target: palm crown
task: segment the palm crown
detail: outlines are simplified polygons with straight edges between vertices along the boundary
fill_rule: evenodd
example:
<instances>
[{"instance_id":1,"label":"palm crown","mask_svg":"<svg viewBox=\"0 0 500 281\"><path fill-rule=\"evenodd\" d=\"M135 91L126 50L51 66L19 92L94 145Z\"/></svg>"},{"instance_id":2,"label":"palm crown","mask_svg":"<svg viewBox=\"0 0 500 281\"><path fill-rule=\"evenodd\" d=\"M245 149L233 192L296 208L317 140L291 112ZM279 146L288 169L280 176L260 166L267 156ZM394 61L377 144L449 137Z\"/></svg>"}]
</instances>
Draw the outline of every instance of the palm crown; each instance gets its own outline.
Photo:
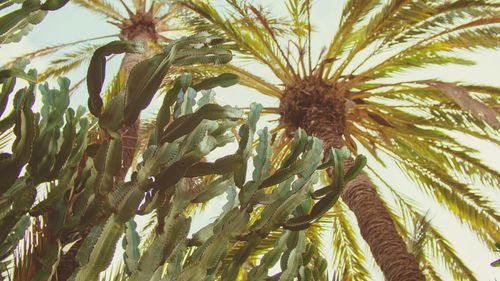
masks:
<instances>
[{"instance_id":1,"label":"palm crown","mask_svg":"<svg viewBox=\"0 0 500 281\"><path fill-rule=\"evenodd\" d=\"M282 82L279 86L234 64L219 71L231 71L240 75L243 84L280 101L279 107L265 109L267 113L279 115L279 124L274 131L283 138L276 138L283 150L289 148L289 132L300 126L308 132L323 139L329 147L347 146L354 152L361 146L371 154L373 161L383 162L383 156L389 156L420 187L420 191L429 195L468 225L491 250L499 236L499 216L485 197L474 185L499 186L500 174L473 156L475 150L449 135L452 131L497 143L499 139L498 98L500 90L495 87L429 80L410 81L398 74L404 70L432 65L462 64L467 65L475 63L457 56L454 51L499 47L500 41L496 34L500 33L498 4L488 1L410 1L400 0L378 1L349 0L344 4L338 28L331 42L321 53L317 62L311 56L311 0L284 0L288 14L282 18L274 16L261 6L246 1L226 0L227 10L218 10L212 2L191 0L178 2L194 13L187 16L190 25L198 31L207 30L228 38L228 46L239 53L240 59L251 59L264 65ZM435 225L429 224L417 207L394 186L382 179L375 170L371 169L372 178L379 178L383 184L377 188L382 192L387 187L399 204L394 208L383 202L401 236L412 237L408 224L421 226L422 233L413 237L409 247L426 276L432 280L439 280L435 260L443 258L448 271L458 280L464 276L475 281L472 271L467 268ZM350 280L369 280L368 274L363 265L363 257L345 213L345 205L339 205L333 217L335 265ZM363 233L370 224L364 222L359 209L353 208L356 198L342 196L357 216L363 236L374 252L370 233ZM375 256L387 279L391 279L383 264L391 261Z\"/></svg>"}]
</instances>

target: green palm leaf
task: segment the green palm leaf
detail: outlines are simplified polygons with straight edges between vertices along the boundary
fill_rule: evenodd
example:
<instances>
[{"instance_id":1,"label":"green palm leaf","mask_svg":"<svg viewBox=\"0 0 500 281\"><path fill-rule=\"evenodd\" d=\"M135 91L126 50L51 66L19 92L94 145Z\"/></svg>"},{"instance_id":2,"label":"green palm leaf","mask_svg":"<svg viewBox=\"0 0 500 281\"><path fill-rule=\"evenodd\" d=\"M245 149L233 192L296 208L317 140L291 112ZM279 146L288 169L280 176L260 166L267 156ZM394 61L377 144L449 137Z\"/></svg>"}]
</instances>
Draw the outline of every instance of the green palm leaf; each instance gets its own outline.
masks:
<instances>
[{"instance_id":1,"label":"green palm leaf","mask_svg":"<svg viewBox=\"0 0 500 281\"><path fill-rule=\"evenodd\" d=\"M452 275L454 279L459 280L466 276L468 280L478 280L470 268L464 264L453 248L450 243L430 221L418 210L415 204L410 201L410 199L403 195L395 188L388 183L377 173L373 170L370 172L375 175L381 182L384 187L392 194L401 212L405 214L406 221L411 225L417 226L413 234L418 239L411 239L409 232L406 236L413 242L413 251L418 254L416 255L422 269L426 275L430 280L443 280L436 269L436 261L442 262L446 270ZM418 225L422 226L419 229Z\"/></svg>"},{"instance_id":2,"label":"green palm leaf","mask_svg":"<svg viewBox=\"0 0 500 281\"><path fill-rule=\"evenodd\" d=\"M43 81L44 80L50 77L54 77L62 75L68 73L68 72L77 68L83 64L89 62L91 57L93 53L100 45L96 44L89 45L83 46L76 50L62 55L61 57L51 60L49 64L49 67L39 74L39 79Z\"/></svg>"},{"instance_id":3,"label":"green palm leaf","mask_svg":"<svg viewBox=\"0 0 500 281\"><path fill-rule=\"evenodd\" d=\"M115 7L110 3L106 0L73 0L74 3L92 11L105 17L113 19L119 21L121 21L125 19Z\"/></svg>"},{"instance_id":4,"label":"green palm leaf","mask_svg":"<svg viewBox=\"0 0 500 281\"><path fill-rule=\"evenodd\" d=\"M342 275L342 280L371 280L369 272L365 266L365 261L364 254L355 235L355 233L347 216L347 206L342 202L338 202L333 209L336 215L333 219L333 249L333 268Z\"/></svg>"}]
</instances>

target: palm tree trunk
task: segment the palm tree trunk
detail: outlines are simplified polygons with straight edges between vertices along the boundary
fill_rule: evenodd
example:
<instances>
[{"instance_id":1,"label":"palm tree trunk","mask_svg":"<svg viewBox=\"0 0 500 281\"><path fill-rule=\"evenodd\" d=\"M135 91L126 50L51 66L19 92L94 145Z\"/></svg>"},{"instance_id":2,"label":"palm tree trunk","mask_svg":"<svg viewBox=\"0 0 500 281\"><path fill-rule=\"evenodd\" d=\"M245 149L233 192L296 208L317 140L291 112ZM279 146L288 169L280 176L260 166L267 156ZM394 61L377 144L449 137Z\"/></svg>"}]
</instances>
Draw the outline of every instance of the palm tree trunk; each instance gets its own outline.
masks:
<instances>
[{"instance_id":1,"label":"palm tree trunk","mask_svg":"<svg viewBox=\"0 0 500 281\"><path fill-rule=\"evenodd\" d=\"M133 162L134 155L137 147L140 118L138 118L133 125L126 129L122 134L122 167L118 176L118 182L123 181L127 173ZM121 67L124 72L124 81L127 81L133 67L138 63L150 57L154 54L154 50L148 47L149 42L156 43L156 37L147 32L135 34L130 38L125 37L124 40L141 40L145 42L145 52L142 54L126 53L122 63Z\"/></svg>"},{"instance_id":2,"label":"palm tree trunk","mask_svg":"<svg viewBox=\"0 0 500 281\"><path fill-rule=\"evenodd\" d=\"M123 181L128 171L132 164L138 140L138 134L140 122L139 117L134 124L122 132L122 167L119 174L116 178L115 182L115 186ZM81 239L75 243L67 253L61 256L61 260L58 266L56 275L52 280L67 280L73 273L79 265L76 259L77 254L92 226L89 226L82 234ZM150 33L145 32L136 34L130 38L124 37L121 39L128 40L140 40L145 41L145 52L142 54L138 54L126 53L122 63L121 68L124 72L124 81L128 81L127 80L133 67L138 63L148 58L154 54L154 50L148 47L148 42L156 42L156 37L151 35Z\"/></svg>"},{"instance_id":3,"label":"palm tree trunk","mask_svg":"<svg viewBox=\"0 0 500 281\"><path fill-rule=\"evenodd\" d=\"M346 203L356 216L362 236L369 246L374 257L387 280L393 281L406 280L410 281L417 280L426 280L420 270L415 256L409 253L405 243L397 231L388 211L385 207L380 199L374 186L366 174L363 173L351 182L344 191L341 196L342 200Z\"/></svg>"},{"instance_id":4,"label":"palm tree trunk","mask_svg":"<svg viewBox=\"0 0 500 281\"><path fill-rule=\"evenodd\" d=\"M374 185L365 173L362 173L346 186L341 196L342 199L355 214L362 236L369 246L375 260L380 267L387 281L424 281L425 278L420 269L415 256L409 253L405 243L397 231L394 223L388 211L378 195ZM320 130L313 130L313 134L324 141L326 148L334 147L338 148L344 145L342 137L331 133L320 126ZM346 169L352 166L353 161L350 159L345 162Z\"/></svg>"}]
</instances>

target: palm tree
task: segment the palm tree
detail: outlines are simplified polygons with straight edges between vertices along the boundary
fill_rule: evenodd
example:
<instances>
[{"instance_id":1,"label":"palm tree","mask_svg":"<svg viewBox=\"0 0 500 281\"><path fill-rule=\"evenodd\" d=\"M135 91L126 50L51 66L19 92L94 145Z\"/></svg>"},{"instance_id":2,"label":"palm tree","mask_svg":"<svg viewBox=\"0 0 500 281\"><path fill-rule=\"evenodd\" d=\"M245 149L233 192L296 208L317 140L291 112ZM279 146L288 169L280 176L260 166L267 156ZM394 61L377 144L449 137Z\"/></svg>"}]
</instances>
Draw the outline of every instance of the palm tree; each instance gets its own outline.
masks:
<instances>
[{"instance_id":1,"label":"palm tree","mask_svg":"<svg viewBox=\"0 0 500 281\"><path fill-rule=\"evenodd\" d=\"M123 84L133 66L137 63L151 56L160 50L159 43L170 41L164 33L170 31L167 23L174 11L168 8L169 4L165 2L147 5L145 0L132 1L133 10L125 2L121 1L121 9L103 0L78 0L71 2L104 17L110 23L118 27L118 32L115 34L84 39L46 47L23 55L12 60L11 64L21 58L35 60L41 57L49 56L69 48L74 49L51 60L48 67L40 73L38 78L41 82L46 79L63 75L76 69L83 64L88 63L94 52L102 43L91 44L88 42L113 38L124 40L134 40L145 41L145 52L140 54L127 53L123 58L119 72L115 75L106 95L108 99L125 88ZM124 159L121 178L123 178L131 165L136 146L139 122L136 122L127 132L123 138L124 149L123 154ZM83 77L71 88L71 93L77 90L87 78ZM110 56L109 61L116 56Z\"/></svg>"},{"instance_id":2,"label":"palm tree","mask_svg":"<svg viewBox=\"0 0 500 281\"><path fill-rule=\"evenodd\" d=\"M500 89L488 86L430 80L405 80L398 72L433 65L461 64L470 65L474 62L458 57L453 51L499 47L499 4L484 0L417 1L407 0L345 0L337 30L331 42L319 55L316 63L311 54L311 0L285 0L287 16L276 17L263 7L244 0L227 0L220 10L213 1L190 0L177 2L189 11L187 15L188 23L197 31L206 30L225 37L230 41L227 45L239 54L239 58L245 61L252 60L265 66L281 82L277 85L233 63L218 71L238 73L242 84L279 100L279 107L266 108L266 113L278 115L278 126L274 129L280 148L289 149L290 133L300 126L309 134L322 138L326 148L346 146L356 154L359 146L370 153L373 161L383 162L387 155L427 194L467 225L490 250L500 235L500 217L485 197L473 185L500 186L500 174L473 156L474 150L449 134L455 132L496 143L499 139L498 98ZM362 266L364 258L347 219L345 204L355 214L361 234L370 247L373 256L388 280L424 280L424 276L431 280L439 280L435 260L442 258L446 267L456 280L476 280L471 270L467 268L435 225L429 224L421 238L412 240L412 230L407 225L416 225L423 217L411 200L401 195L400 187L391 186L371 168L370 177L363 173L343 191L341 204L334 208L333 223L336 270L344 274L344 280L369 280L368 271ZM385 190L392 192L398 206L391 206L381 194ZM377 186L371 181L375 177L385 184Z\"/></svg>"}]
</instances>

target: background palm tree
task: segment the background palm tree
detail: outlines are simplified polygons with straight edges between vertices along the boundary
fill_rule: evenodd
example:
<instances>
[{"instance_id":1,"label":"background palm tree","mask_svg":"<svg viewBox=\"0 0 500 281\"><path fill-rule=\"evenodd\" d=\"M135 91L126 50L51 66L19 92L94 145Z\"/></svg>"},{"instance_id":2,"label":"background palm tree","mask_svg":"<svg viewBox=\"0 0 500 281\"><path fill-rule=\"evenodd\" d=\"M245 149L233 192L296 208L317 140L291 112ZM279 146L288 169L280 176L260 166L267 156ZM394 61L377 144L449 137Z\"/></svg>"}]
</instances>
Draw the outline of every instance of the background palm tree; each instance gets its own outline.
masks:
<instances>
[{"instance_id":1,"label":"background palm tree","mask_svg":"<svg viewBox=\"0 0 500 281\"><path fill-rule=\"evenodd\" d=\"M267 113L278 115L279 124L274 131L279 146L285 150L289 148L290 132L299 127L324 140L327 147L347 146L356 153L358 146L372 154L371 161L383 162L388 156L427 194L468 225L491 250L500 233L499 215L475 185L499 186L500 174L474 157L475 150L450 135L456 132L495 143L499 141L498 97L500 90L495 87L429 80L404 79L399 73L408 69L436 65L458 64L469 65L475 63L452 53L457 50L475 50L479 48L497 48L499 44L499 4L488 1L415 1L407 0L369 1L351 0L345 1L337 30L331 44L322 50L316 62L311 54L311 0L284 0L288 14L282 17L274 16L265 8L246 1L226 0L223 8L218 9L214 1L177 1L196 15L189 14L189 23L197 31L205 30L229 38L228 46L238 52L241 59L259 62L274 74L281 82L277 85L236 65L227 66L219 71L231 71L240 75L242 84L255 89L265 95L279 99L279 107L267 108ZM356 215L361 234L368 244L375 259L388 280L423 280L424 276L432 280L440 280L433 257L441 258L455 279L476 279L435 226L427 223L424 230L408 228L408 224L415 226L423 217L411 200L400 195L400 187L391 186L373 168L369 175L382 181L384 186L375 186L367 175L362 175L343 192L342 200ZM346 280L369 280L367 271L362 265L363 258L346 217L345 204L335 206L333 218L334 244L336 265ZM391 206L380 194L386 187L396 199L397 206Z\"/></svg>"},{"instance_id":2,"label":"background palm tree","mask_svg":"<svg viewBox=\"0 0 500 281\"><path fill-rule=\"evenodd\" d=\"M145 52L141 54L128 53L123 57L118 71L114 76L105 95L109 99L124 89L126 80L133 66L140 61L150 57L161 50L160 44L170 41L169 32L175 31L175 26L170 27L169 22L175 11L171 9L168 1L146 3L146 0L133 0L128 4L123 1L117 1L116 5L104 0L78 0L72 2L80 6L104 17L107 22L117 27L117 33L109 35L95 37L49 46L20 56L14 59L11 64L21 58L35 61L40 58L57 56L49 61L49 66L40 73L38 78L40 81L66 74L78 69L83 64L87 64L97 48L103 45L102 40L108 42L113 38L117 40L136 40L145 42ZM133 161L133 157L136 150L139 127L139 121L128 129L127 133L123 137L124 144L122 178L124 177ZM78 78L77 82L71 87L71 93L77 90L86 81L86 76ZM107 60L113 60L117 56L111 55ZM70 49L66 53L59 54L63 51ZM99 43L90 43L95 41Z\"/></svg>"}]
</instances>

